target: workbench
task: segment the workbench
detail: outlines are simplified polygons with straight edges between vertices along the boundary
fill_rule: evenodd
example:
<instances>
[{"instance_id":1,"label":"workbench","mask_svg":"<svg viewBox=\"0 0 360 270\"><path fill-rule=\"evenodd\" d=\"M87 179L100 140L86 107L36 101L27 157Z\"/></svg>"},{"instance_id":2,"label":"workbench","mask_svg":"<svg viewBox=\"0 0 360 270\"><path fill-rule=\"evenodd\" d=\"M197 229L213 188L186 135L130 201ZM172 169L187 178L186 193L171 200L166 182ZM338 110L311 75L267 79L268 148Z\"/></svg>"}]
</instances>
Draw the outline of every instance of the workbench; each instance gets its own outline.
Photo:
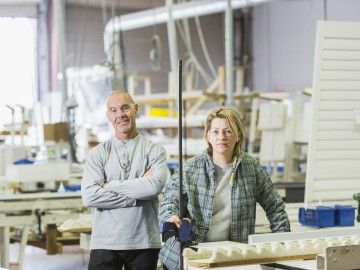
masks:
<instances>
[{"instance_id":1,"label":"workbench","mask_svg":"<svg viewBox=\"0 0 360 270\"><path fill-rule=\"evenodd\" d=\"M80 192L68 192L64 193L42 193L20 194L12 194L0 195L0 267L9 268L10 229L11 227L21 228L23 232L19 257L19 263L21 263L23 253L27 240L27 235L29 227L37 223L39 232L41 232L42 224L46 225L47 229L46 234L46 246L48 254L56 254L56 248L57 225L70 218L78 218L79 214L85 207L83 206ZM66 210L60 212L57 210ZM51 211L57 211L56 213Z\"/></svg>"}]
</instances>

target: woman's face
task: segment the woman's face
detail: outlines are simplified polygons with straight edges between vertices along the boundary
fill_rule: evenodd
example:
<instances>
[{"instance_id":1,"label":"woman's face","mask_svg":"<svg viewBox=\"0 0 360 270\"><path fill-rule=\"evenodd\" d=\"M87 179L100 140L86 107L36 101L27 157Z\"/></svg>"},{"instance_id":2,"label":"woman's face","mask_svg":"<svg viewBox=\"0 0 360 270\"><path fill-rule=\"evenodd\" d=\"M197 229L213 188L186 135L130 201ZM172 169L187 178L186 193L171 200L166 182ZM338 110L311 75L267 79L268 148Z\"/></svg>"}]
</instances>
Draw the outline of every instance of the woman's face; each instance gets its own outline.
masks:
<instances>
[{"instance_id":1,"label":"woman's face","mask_svg":"<svg viewBox=\"0 0 360 270\"><path fill-rule=\"evenodd\" d=\"M214 118L211 123L211 126L207 134L207 138L212 147L213 151L213 155L228 155L233 153L235 144L239 140L237 135L231 130L229 125L226 119L222 118Z\"/></svg>"}]
</instances>

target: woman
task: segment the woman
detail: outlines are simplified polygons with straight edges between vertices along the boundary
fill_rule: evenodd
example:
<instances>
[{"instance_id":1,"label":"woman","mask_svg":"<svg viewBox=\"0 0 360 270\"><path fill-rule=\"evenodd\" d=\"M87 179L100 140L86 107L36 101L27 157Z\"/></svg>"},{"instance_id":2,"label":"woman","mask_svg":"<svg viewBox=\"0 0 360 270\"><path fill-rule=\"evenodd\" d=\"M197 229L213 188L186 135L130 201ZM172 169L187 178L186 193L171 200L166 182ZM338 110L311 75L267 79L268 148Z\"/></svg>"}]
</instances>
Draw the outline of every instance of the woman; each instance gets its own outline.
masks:
<instances>
[{"instance_id":1,"label":"woman","mask_svg":"<svg viewBox=\"0 0 360 270\"><path fill-rule=\"evenodd\" d=\"M281 232L290 231L290 225L282 199L274 187L270 178L255 158L242 151L245 137L239 114L230 107L219 107L209 111L206 119L204 136L208 146L206 152L187 161L184 165L184 176L183 195L186 199L186 206L185 217L190 219L193 232L198 242L222 241L226 240L247 243L249 234L254 234L255 230L256 204L258 202L266 212L272 232ZM160 207L160 222L173 222L178 228L181 222L178 216L179 210L178 196L179 192L179 176L177 171L165 187L165 197ZM168 239L160 252L160 259L169 270L179 269L179 243L173 238Z\"/></svg>"}]
</instances>

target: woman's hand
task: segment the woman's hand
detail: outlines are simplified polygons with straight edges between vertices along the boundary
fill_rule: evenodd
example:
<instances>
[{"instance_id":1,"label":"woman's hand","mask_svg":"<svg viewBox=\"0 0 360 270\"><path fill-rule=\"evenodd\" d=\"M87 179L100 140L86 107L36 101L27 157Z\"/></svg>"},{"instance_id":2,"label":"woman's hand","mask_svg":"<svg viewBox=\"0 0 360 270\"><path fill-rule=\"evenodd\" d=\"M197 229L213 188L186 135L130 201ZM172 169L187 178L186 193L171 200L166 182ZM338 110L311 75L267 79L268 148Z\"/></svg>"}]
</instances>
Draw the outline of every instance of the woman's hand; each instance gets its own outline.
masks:
<instances>
[{"instance_id":1,"label":"woman's hand","mask_svg":"<svg viewBox=\"0 0 360 270\"><path fill-rule=\"evenodd\" d=\"M170 222L175 224L178 229L180 228L181 224L181 219L176 215L171 216L168 220L167 218L167 222ZM187 218L183 218L187 220L191 223L191 220Z\"/></svg>"}]
</instances>

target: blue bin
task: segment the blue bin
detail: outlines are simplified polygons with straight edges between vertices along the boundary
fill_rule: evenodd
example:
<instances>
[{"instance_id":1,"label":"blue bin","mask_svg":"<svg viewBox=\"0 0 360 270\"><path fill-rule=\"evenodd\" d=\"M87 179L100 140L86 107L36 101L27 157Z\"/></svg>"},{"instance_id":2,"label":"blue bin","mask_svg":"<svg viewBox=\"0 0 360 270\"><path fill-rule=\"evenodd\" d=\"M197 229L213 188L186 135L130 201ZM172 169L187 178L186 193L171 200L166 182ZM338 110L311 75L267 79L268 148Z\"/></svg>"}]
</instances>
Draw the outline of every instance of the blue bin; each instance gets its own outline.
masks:
<instances>
[{"instance_id":1,"label":"blue bin","mask_svg":"<svg viewBox=\"0 0 360 270\"><path fill-rule=\"evenodd\" d=\"M352 205L335 205L335 225L338 226L354 226L355 214L355 209L357 208L350 206Z\"/></svg>"},{"instance_id":2,"label":"blue bin","mask_svg":"<svg viewBox=\"0 0 360 270\"><path fill-rule=\"evenodd\" d=\"M327 227L331 227L335 226L335 207L318 206L314 209L309 209L311 208L306 209L302 207L298 209L300 210L298 215L299 221L302 225L315 227L320 228Z\"/></svg>"}]
</instances>

